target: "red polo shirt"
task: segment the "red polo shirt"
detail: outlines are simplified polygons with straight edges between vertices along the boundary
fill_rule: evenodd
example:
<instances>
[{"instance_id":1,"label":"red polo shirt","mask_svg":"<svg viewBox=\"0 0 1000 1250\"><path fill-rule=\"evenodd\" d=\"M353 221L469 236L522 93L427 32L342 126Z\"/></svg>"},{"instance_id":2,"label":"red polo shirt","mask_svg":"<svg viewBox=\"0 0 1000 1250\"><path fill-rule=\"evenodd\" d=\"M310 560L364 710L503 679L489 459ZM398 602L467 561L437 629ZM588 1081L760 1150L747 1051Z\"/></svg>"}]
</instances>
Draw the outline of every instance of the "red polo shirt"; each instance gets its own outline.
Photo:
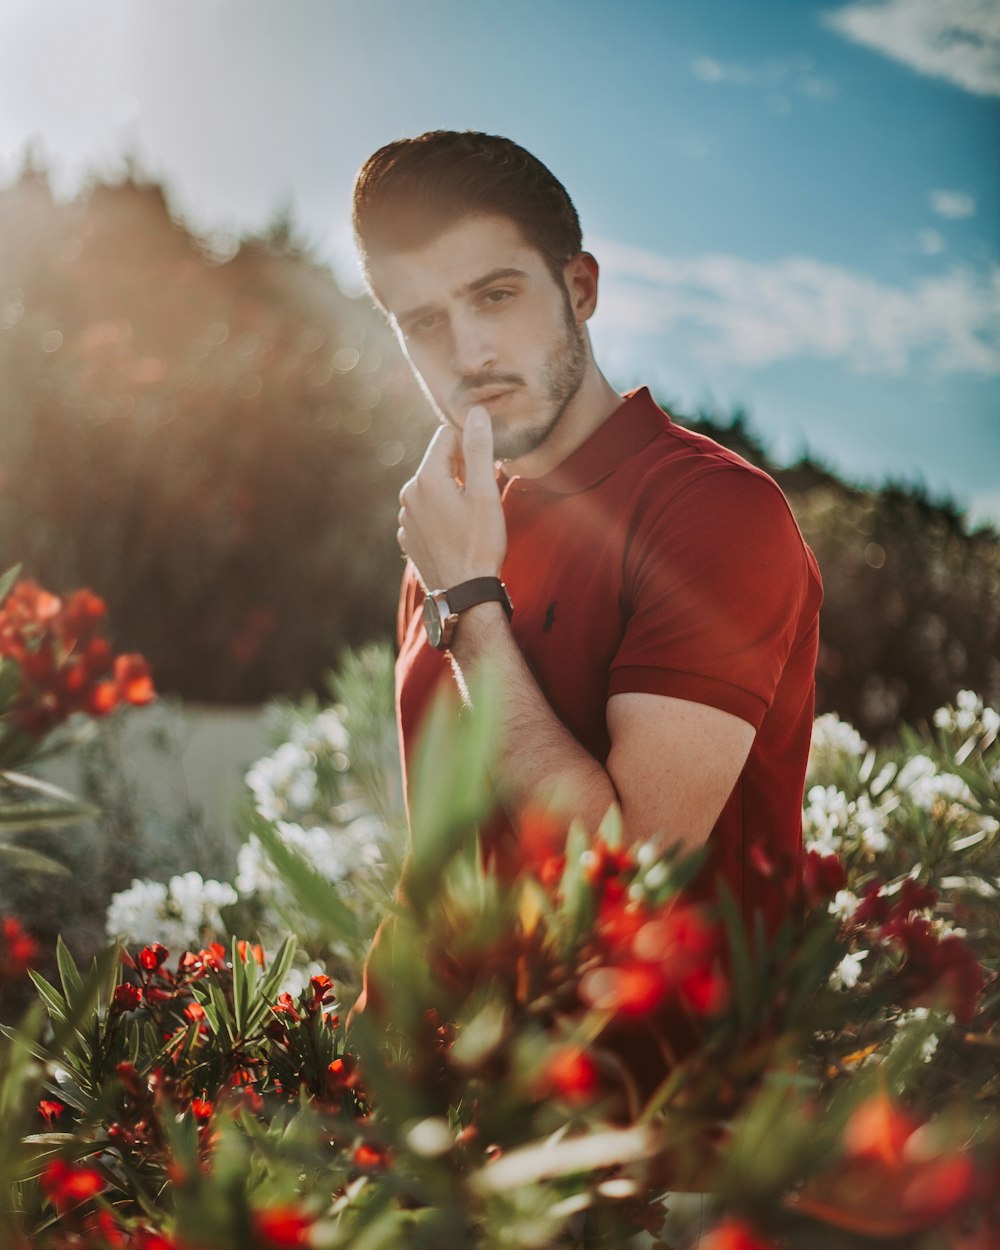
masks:
<instances>
[{"instance_id":1,"label":"red polo shirt","mask_svg":"<svg viewBox=\"0 0 1000 1250\"><path fill-rule=\"evenodd\" d=\"M740 901L747 921L759 908L770 930L781 917L801 873L801 801L812 725L821 582L818 569L780 490L771 478L716 442L676 425L643 388L635 392L561 465L543 478L500 479L509 546L502 572L514 605L512 632L545 698L577 740L602 764L611 750L604 711L611 694L643 691L702 703L736 715L757 730L749 757L709 839L709 855L692 893L707 896L720 875ZM409 568L400 601L397 706L404 767L438 681L453 682L449 661L426 643L420 613L423 591Z\"/></svg>"}]
</instances>

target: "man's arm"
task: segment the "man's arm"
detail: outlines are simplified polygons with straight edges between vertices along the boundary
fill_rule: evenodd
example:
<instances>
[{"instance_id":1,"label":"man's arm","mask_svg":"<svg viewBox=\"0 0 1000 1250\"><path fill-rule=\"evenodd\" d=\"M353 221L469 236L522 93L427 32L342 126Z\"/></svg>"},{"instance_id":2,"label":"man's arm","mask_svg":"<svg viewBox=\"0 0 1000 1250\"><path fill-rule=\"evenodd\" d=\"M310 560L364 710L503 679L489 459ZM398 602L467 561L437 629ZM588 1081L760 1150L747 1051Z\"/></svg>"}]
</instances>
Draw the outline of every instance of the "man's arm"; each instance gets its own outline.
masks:
<instances>
[{"instance_id":1,"label":"man's arm","mask_svg":"<svg viewBox=\"0 0 1000 1250\"><path fill-rule=\"evenodd\" d=\"M463 675L484 662L498 666L504 692L500 777L502 798L512 817L537 805L552 806L579 816L587 828L596 830L612 802L620 805L626 841L651 840L661 849L677 844L693 850L706 841L746 761L755 733L754 727L730 713L690 701L644 693L614 694L608 702L607 721L612 745L606 768L586 752L560 721L540 691L513 638L505 615L500 605L489 602L461 614L452 653Z\"/></svg>"},{"instance_id":2,"label":"man's arm","mask_svg":"<svg viewBox=\"0 0 1000 1250\"><path fill-rule=\"evenodd\" d=\"M555 805L579 816L588 828L597 829L611 803L619 803L628 840L655 838L662 847L679 843L694 849L706 840L746 760L755 732L751 725L732 714L702 704L655 694L616 694L608 701L607 720L612 746L606 768L593 758L562 724L540 690L522 656L499 603L483 603L461 614L452 647L455 664L463 676L486 662L500 673L505 698L501 739L502 795L512 818L536 805ZM401 494L399 539L428 589L446 588L473 577L498 575L506 549L506 532L494 473L490 424L470 414L463 438L448 426L438 431L419 470Z\"/></svg>"}]
</instances>

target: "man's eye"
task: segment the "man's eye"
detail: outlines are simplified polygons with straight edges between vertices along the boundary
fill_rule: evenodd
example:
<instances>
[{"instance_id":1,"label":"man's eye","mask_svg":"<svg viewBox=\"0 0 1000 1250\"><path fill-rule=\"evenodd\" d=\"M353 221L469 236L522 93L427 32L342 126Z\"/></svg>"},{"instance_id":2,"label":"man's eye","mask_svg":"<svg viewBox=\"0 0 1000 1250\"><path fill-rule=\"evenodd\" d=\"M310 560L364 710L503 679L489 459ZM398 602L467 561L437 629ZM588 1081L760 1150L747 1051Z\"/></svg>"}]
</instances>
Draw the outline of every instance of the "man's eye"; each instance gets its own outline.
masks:
<instances>
[{"instance_id":1,"label":"man's eye","mask_svg":"<svg viewBox=\"0 0 1000 1250\"><path fill-rule=\"evenodd\" d=\"M440 318L438 314L429 314L409 323L405 332L407 337L425 334L433 330L438 325Z\"/></svg>"},{"instance_id":2,"label":"man's eye","mask_svg":"<svg viewBox=\"0 0 1000 1250\"><path fill-rule=\"evenodd\" d=\"M481 302L489 304L497 304L505 301L512 297L513 292L507 289L501 288L496 288L488 291L484 292L481 298Z\"/></svg>"}]
</instances>

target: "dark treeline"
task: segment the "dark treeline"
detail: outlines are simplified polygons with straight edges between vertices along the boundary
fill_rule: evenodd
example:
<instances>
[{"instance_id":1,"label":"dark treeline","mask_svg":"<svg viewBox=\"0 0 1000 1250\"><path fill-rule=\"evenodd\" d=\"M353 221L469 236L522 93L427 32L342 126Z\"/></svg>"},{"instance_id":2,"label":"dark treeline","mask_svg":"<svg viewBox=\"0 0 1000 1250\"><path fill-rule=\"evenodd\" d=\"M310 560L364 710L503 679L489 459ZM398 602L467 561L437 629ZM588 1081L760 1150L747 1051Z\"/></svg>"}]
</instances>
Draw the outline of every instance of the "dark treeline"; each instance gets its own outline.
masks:
<instances>
[{"instance_id":1,"label":"dark treeline","mask_svg":"<svg viewBox=\"0 0 1000 1250\"><path fill-rule=\"evenodd\" d=\"M391 632L401 562L395 544L396 492L418 461L433 422L384 323L365 300L348 299L283 218L261 236L234 242L223 256L172 217L162 189L133 174L118 184L96 182L72 203L55 200L43 170L29 168L0 194L0 557L57 591L88 584L107 601L118 647L145 653L163 690L204 701L246 702L318 688L342 647ZM775 467L739 412L729 420L674 411L675 417L733 447L778 477L822 566L826 587L818 693L820 710L836 710L872 737L924 716L964 686L1000 700L1000 537L991 529L969 534L957 509L904 484L862 491L810 460Z\"/></svg>"}]
</instances>

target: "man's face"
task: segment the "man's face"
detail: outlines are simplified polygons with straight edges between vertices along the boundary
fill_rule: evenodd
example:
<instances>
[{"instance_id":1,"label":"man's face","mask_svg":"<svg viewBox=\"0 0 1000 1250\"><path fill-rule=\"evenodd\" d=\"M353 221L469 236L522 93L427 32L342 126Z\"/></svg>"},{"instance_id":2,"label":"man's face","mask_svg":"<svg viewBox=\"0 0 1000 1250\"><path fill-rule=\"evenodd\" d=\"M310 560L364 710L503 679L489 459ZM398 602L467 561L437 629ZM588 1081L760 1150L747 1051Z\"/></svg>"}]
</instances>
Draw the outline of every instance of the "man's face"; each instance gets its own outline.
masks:
<instances>
[{"instance_id":1,"label":"man's face","mask_svg":"<svg viewBox=\"0 0 1000 1250\"><path fill-rule=\"evenodd\" d=\"M484 405L492 417L496 458L512 461L540 447L554 430L581 386L589 353L583 329L573 313L565 284L557 284L540 253L525 242L518 227L508 217L485 215L465 218L419 249L385 255L370 262L371 281L394 323L407 356L442 419L461 429L471 406Z\"/></svg>"}]
</instances>

